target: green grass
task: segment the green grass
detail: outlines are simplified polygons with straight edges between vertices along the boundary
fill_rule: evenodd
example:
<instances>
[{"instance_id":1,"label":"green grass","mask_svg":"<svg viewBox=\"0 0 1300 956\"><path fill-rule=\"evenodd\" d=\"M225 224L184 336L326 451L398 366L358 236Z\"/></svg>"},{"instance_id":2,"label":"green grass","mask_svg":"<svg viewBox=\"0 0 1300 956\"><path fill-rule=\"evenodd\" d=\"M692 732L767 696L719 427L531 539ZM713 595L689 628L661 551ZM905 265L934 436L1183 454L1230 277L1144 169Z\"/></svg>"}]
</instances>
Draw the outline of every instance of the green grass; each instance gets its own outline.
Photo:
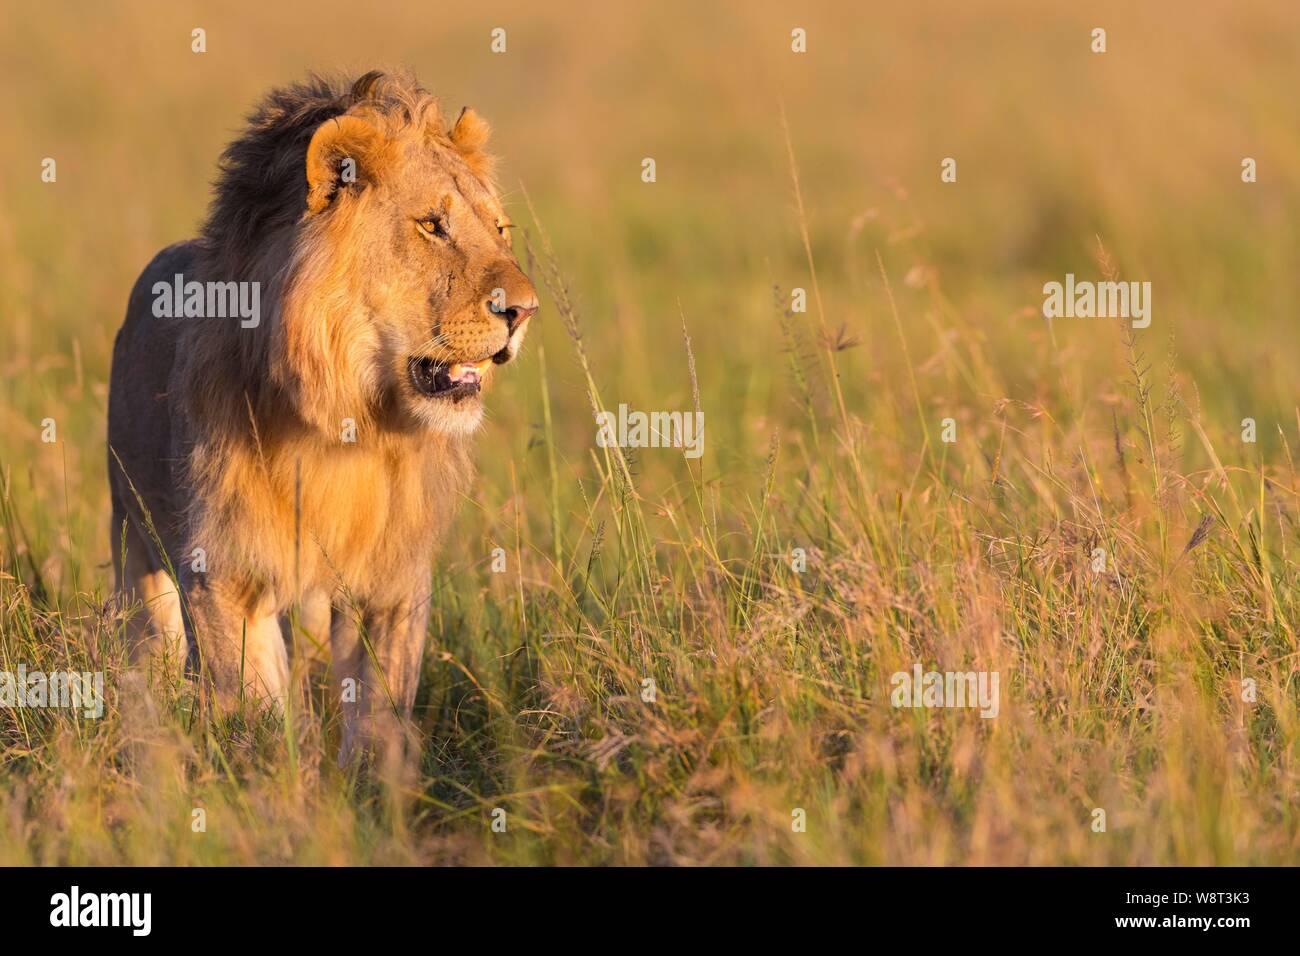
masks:
<instances>
[{"instance_id":1,"label":"green grass","mask_svg":"<svg viewBox=\"0 0 1300 956\"><path fill-rule=\"evenodd\" d=\"M443 863L1288 864L1300 857L1298 720L1300 353L1294 347L1300 135L1288 111L1300 68L1280 36L1295 35L1296 14L1279 4L1245 4L1212 18L1175 4L1058 14L1008 0L1002 18L923 4L844 23L834 12L755 7L744 21L686 5L617 16L564 5L504 12L511 52L489 55L486 20L414 6L343 31L267 6L10 10L0 37L0 71L18 96L0 150L0 668L104 670L109 706L98 722L56 711L0 710L0 863ZM480 477L434 570L436 600L416 717L424 750L406 773L361 780L336 768L337 708L318 674L290 719L251 712L214 722L197 715L188 687L145 689L124 664L123 609L112 602L103 419L111 342L133 277L158 247L193 233L220 146L259 93L310 68L367 67L407 63L455 109L469 101L495 124L509 209L544 304L522 359L502 376L478 450ZM1042 284L1066 274L1152 281L1153 326L1041 317ZM592 408L694 409L706 417L706 454L596 447ZM889 676L920 662L926 669L998 671L1000 714L891 708ZM1110 53L1086 52L1093 19L1108 26ZM788 53L791 26L809 29L809 54ZM210 53L189 53L192 26L207 25ZM1239 182L1244 155L1260 159L1260 182ZM941 157L958 158L958 183L939 183ZM59 158L58 184L38 181L45 155ZM641 157L657 158L659 182L639 182ZM792 288L807 289L808 312L789 311ZM42 419L56 420L58 441L40 442ZM506 549L507 572L492 573L492 548Z\"/></svg>"}]
</instances>

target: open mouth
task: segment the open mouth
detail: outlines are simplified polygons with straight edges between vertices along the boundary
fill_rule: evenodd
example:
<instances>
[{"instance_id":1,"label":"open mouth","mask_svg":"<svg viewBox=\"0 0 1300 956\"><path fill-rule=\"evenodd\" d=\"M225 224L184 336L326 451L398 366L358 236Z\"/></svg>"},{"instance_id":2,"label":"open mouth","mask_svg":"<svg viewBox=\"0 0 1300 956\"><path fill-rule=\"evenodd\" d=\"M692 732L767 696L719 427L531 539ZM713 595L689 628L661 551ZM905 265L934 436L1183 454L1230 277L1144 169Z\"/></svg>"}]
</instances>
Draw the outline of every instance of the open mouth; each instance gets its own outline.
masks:
<instances>
[{"instance_id":1,"label":"open mouth","mask_svg":"<svg viewBox=\"0 0 1300 956\"><path fill-rule=\"evenodd\" d=\"M476 363L443 363L428 357L419 358L413 357L408 362L409 377L415 390L426 397L444 399L457 403L480 392L483 376L493 360L489 358Z\"/></svg>"}]
</instances>

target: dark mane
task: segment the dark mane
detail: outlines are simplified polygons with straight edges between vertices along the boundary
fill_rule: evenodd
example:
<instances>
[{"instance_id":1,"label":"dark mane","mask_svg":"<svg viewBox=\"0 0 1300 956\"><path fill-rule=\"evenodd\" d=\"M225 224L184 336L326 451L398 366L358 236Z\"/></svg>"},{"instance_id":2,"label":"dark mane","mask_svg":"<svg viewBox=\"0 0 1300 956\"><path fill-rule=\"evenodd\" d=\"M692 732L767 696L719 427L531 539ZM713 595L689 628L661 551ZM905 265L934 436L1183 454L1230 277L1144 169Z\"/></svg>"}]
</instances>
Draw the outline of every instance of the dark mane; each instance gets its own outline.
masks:
<instances>
[{"instance_id":1,"label":"dark mane","mask_svg":"<svg viewBox=\"0 0 1300 956\"><path fill-rule=\"evenodd\" d=\"M262 241L300 219L306 208L305 156L313 134L322 123L365 101L375 111L404 123L424 122L429 113L439 123L436 101L408 75L371 71L353 81L311 74L306 81L272 90L248 116L246 129L223 150L207 218L201 230L201 243L209 272L229 279L238 278Z\"/></svg>"}]
</instances>

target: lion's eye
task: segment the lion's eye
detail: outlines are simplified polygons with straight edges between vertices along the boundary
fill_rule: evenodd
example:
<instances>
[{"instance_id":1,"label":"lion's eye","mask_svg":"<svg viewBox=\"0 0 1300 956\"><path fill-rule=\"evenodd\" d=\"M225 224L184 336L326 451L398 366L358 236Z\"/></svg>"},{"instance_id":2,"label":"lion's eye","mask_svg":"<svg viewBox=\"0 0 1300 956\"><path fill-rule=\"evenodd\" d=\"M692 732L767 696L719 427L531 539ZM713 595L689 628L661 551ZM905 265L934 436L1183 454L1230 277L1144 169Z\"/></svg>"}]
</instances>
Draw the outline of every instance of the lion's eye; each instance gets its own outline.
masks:
<instances>
[{"instance_id":1,"label":"lion's eye","mask_svg":"<svg viewBox=\"0 0 1300 956\"><path fill-rule=\"evenodd\" d=\"M504 220L498 220L497 227L500 235L504 236L507 234L507 230L513 228L513 224Z\"/></svg>"},{"instance_id":2,"label":"lion's eye","mask_svg":"<svg viewBox=\"0 0 1300 956\"><path fill-rule=\"evenodd\" d=\"M442 238L447 238L448 236L445 220L440 216L429 214L416 221L418 228L427 235Z\"/></svg>"}]
</instances>

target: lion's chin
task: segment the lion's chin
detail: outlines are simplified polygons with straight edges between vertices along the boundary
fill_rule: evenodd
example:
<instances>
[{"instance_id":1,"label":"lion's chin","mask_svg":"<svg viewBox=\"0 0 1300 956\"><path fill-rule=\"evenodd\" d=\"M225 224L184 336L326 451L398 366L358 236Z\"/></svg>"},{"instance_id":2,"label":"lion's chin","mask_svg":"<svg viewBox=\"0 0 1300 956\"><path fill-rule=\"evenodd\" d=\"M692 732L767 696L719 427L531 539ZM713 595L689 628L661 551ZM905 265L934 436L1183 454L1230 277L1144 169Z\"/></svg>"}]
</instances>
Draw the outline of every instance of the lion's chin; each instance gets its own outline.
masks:
<instances>
[{"instance_id":1,"label":"lion's chin","mask_svg":"<svg viewBox=\"0 0 1300 956\"><path fill-rule=\"evenodd\" d=\"M476 432L481 425L484 417L484 405L478 394L464 396L454 402L441 398L425 399L416 403L412 409L412 413L422 426L429 430L453 436L469 436Z\"/></svg>"},{"instance_id":2,"label":"lion's chin","mask_svg":"<svg viewBox=\"0 0 1300 956\"><path fill-rule=\"evenodd\" d=\"M411 356L407 362L407 376L411 394L410 406L412 414L426 429L452 435L469 435L481 425L483 417L482 390L491 361L485 360L475 363L444 363L429 357Z\"/></svg>"}]
</instances>

